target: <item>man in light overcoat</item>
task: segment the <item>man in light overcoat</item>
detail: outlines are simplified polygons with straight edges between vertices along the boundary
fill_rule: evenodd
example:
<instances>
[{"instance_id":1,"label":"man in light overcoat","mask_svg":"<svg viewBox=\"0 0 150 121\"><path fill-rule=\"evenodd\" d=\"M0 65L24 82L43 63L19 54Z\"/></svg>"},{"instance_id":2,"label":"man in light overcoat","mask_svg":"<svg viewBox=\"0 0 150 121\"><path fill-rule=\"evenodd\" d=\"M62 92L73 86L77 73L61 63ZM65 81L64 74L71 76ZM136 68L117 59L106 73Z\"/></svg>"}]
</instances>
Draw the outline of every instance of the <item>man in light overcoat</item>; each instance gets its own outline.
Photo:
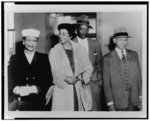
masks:
<instances>
[{"instance_id":1,"label":"man in light overcoat","mask_svg":"<svg viewBox=\"0 0 150 121\"><path fill-rule=\"evenodd\" d=\"M93 27L89 25L89 21L88 16L84 15L82 15L77 18L76 28L77 26L77 36L72 40L76 42L77 42L82 45L85 49L89 56L90 61L93 67L93 71L90 83L92 94L93 107L92 109L93 111L97 111L101 110L101 90L102 86L101 69L101 64L102 60L101 58L102 56L101 51L101 47L98 41L96 40L94 40L88 37L89 29L92 29Z\"/></svg>"}]
</instances>

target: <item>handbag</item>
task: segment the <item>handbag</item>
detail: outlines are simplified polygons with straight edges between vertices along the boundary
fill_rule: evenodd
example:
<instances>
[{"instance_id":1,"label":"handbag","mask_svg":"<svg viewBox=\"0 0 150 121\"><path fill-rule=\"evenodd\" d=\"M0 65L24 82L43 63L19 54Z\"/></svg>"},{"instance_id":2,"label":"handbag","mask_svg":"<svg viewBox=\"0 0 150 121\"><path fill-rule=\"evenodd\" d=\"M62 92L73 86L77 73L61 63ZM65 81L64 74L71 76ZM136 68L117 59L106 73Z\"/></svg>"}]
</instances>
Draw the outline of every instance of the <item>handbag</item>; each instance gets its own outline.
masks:
<instances>
[{"instance_id":1,"label":"handbag","mask_svg":"<svg viewBox=\"0 0 150 121\"><path fill-rule=\"evenodd\" d=\"M80 98L81 96L81 101L83 105L85 111L90 111L92 108L92 97L90 85L83 85L79 88Z\"/></svg>"}]
</instances>

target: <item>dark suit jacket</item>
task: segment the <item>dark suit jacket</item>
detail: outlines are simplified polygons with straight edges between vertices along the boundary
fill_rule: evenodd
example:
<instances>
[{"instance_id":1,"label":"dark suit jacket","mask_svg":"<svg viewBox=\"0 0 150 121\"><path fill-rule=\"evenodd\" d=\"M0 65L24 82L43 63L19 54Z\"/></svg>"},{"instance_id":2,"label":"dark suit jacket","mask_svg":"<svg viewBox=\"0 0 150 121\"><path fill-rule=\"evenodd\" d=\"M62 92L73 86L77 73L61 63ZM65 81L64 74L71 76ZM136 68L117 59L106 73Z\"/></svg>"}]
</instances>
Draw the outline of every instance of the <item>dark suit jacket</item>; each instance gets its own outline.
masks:
<instances>
[{"instance_id":1,"label":"dark suit jacket","mask_svg":"<svg viewBox=\"0 0 150 121\"><path fill-rule=\"evenodd\" d=\"M38 109L40 110L45 103L45 96L47 91L49 87L52 83L52 76L49 62L48 57L48 55L42 54L37 52L36 51L31 64L29 64L25 55L24 52L21 52L17 54L12 56L11 55L10 62L8 68L8 80L9 98L9 102L13 95L13 90L15 86L26 86L27 84L30 85L36 85L38 89L38 96L37 94L21 97L22 101L28 102L33 104L33 105L37 106L37 111Z\"/></svg>"},{"instance_id":2,"label":"dark suit jacket","mask_svg":"<svg viewBox=\"0 0 150 121\"><path fill-rule=\"evenodd\" d=\"M128 95L127 93L125 79L123 79L122 75L121 60L117 54L117 53L114 49L113 51L109 53L104 56L103 67L103 73L104 87L104 91L106 98L107 103L113 101L115 104L116 109L122 109L127 108L128 104ZM131 86L131 101L134 106L138 106L139 96L143 95L142 94L142 80L141 76L140 67L138 56L136 52L135 51L127 50L127 61L129 69L129 74Z\"/></svg>"},{"instance_id":3,"label":"dark suit jacket","mask_svg":"<svg viewBox=\"0 0 150 121\"><path fill-rule=\"evenodd\" d=\"M93 73L91 79L95 81L92 81L97 85L101 87L102 85L102 79L101 75L102 65L102 58L101 47L97 40L93 40L89 38L87 38L88 42L89 50L89 57L93 67ZM73 41L78 42L77 38L76 36L73 40Z\"/></svg>"}]
</instances>

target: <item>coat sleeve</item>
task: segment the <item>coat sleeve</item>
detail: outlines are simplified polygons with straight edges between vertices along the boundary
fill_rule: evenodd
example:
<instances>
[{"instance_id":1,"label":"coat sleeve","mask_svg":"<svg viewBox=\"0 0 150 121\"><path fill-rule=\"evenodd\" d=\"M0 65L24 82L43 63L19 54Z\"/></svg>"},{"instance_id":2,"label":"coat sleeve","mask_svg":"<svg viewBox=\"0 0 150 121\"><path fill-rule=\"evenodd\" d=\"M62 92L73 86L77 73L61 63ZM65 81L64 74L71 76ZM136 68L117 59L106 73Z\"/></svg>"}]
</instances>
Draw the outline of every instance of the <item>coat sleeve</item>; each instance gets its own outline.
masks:
<instances>
[{"instance_id":1,"label":"coat sleeve","mask_svg":"<svg viewBox=\"0 0 150 121\"><path fill-rule=\"evenodd\" d=\"M17 82L15 78L16 77L16 73L19 72L17 70L16 59L14 55L12 55L9 62L8 69L8 94L9 102L13 94L13 90L14 88L17 84Z\"/></svg>"},{"instance_id":2,"label":"coat sleeve","mask_svg":"<svg viewBox=\"0 0 150 121\"><path fill-rule=\"evenodd\" d=\"M138 78L137 76L138 86L139 96L142 96L142 79L140 65L138 55L136 52L136 62L137 70L137 74Z\"/></svg>"},{"instance_id":3,"label":"coat sleeve","mask_svg":"<svg viewBox=\"0 0 150 121\"><path fill-rule=\"evenodd\" d=\"M88 55L84 49L85 48L80 47L81 52L80 53L81 57L83 61L84 68L88 69L83 73L82 77L83 75L83 79L85 84L89 83L90 79L92 74L93 68L89 59ZM81 53L82 51L82 55Z\"/></svg>"},{"instance_id":4,"label":"coat sleeve","mask_svg":"<svg viewBox=\"0 0 150 121\"><path fill-rule=\"evenodd\" d=\"M60 73L59 68L57 63L58 61L56 57L57 55L55 54L57 54L54 49L51 49L50 53L49 54L49 59L51 67L53 77L53 81L54 85L55 85L60 88L66 88L64 87L68 84L64 81L65 76Z\"/></svg>"},{"instance_id":5,"label":"coat sleeve","mask_svg":"<svg viewBox=\"0 0 150 121\"><path fill-rule=\"evenodd\" d=\"M39 81L41 82L36 85L38 89L39 94L40 93L43 93L45 95L49 87L53 84L52 81L53 80L52 75L51 68L49 62L48 55L43 55L42 57L41 55L42 61L41 63L43 63L41 66L41 73L40 71L41 75L40 79L42 79Z\"/></svg>"},{"instance_id":6,"label":"coat sleeve","mask_svg":"<svg viewBox=\"0 0 150 121\"><path fill-rule=\"evenodd\" d=\"M100 44L96 41L94 47L95 45L95 52L96 56L95 54L96 58L95 62L93 66L95 67L93 67L93 71L92 75L91 80L97 84L98 86L102 87L102 57L101 48Z\"/></svg>"},{"instance_id":7,"label":"coat sleeve","mask_svg":"<svg viewBox=\"0 0 150 121\"><path fill-rule=\"evenodd\" d=\"M103 78L104 92L106 99L107 103L112 102L113 102L113 98L112 93L111 85L110 70L109 59L108 61L109 58L108 57L104 57L103 62Z\"/></svg>"}]
</instances>

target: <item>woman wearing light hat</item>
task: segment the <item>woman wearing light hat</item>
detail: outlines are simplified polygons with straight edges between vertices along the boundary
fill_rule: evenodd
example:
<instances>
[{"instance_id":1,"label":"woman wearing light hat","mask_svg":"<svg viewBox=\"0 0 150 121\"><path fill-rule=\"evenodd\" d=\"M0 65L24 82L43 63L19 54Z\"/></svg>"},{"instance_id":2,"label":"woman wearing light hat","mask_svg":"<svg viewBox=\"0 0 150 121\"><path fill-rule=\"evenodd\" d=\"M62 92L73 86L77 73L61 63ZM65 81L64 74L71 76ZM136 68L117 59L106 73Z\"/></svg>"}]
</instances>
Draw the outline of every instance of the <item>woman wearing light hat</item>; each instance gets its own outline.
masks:
<instances>
[{"instance_id":1,"label":"woman wearing light hat","mask_svg":"<svg viewBox=\"0 0 150 121\"><path fill-rule=\"evenodd\" d=\"M52 70L53 79L54 87L54 91L52 99L52 111L78 111L91 110L91 98L85 97L81 94L83 92L79 92L83 89L83 86L88 87L88 85L92 71L92 67L87 54L83 47L82 47L78 44L72 41L71 42L72 32L72 25L70 24L61 24L58 26L60 42L53 48L51 50L49 54L49 58ZM91 96L90 92L90 88L88 88L89 90L89 96ZM89 104L84 104L87 103Z\"/></svg>"},{"instance_id":2,"label":"woman wearing light hat","mask_svg":"<svg viewBox=\"0 0 150 121\"><path fill-rule=\"evenodd\" d=\"M19 53L17 53L10 58L10 63L8 67L8 74L9 98L9 110L21 110L26 111L30 110L31 111L44 110L45 100L45 95L48 88L51 84L52 79L50 67L47 55L37 52L36 49L38 42L38 40L40 33L38 30L32 29L25 29L21 32L23 39L24 50Z\"/></svg>"}]
</instances>

